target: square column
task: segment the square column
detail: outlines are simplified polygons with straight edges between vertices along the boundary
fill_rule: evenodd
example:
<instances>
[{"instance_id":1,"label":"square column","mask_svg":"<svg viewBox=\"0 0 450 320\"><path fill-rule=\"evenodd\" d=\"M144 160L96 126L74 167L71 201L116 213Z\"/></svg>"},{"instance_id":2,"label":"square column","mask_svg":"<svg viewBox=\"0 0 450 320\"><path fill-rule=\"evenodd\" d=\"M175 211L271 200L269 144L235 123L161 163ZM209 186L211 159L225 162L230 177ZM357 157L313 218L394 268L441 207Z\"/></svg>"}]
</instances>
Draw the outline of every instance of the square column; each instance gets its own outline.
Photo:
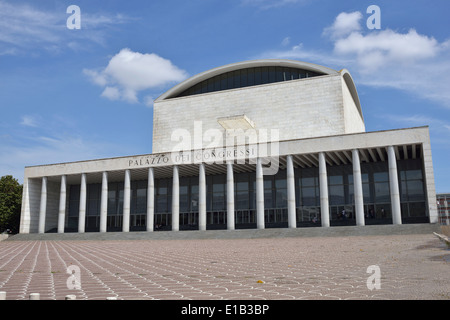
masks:
<instances>
[{"instance_id":1,"label":"square column","mask_svg":"<svg viewBox=\"0 0 450 320\"><path fill-rule=\"evenodd\" d=\"M353 173L354 195L355 202L356 220L356 225L361 226L365 225L364 210L363 196L362 181L360 164L359 151L356 149L352 150Z\"/></svg>"},{"instance_id":2,"label":"square column","mask_svg":"<svg viewBox=\"0 0 450 320\"><path fill-rule=\"evenodd\" d=\"M393 224L402 224L401 212L400 201L400 195L398 181L398 176L396 160L395 151L393 146L388 146L388 154L389 174L390 192L391 202L392 214Z\"/></svg>"},{"instance_id":3,"label":"square column","mask_svg":"<svg viewBox=\"0 0 450 320\"><path fill-rule=\"evenodd\" d=\"M123 204L123 219L122 232L129 232L130 224L130 215L131 185L130 170L126 169L128 170L125 170L124 193Z\"/></svg>"},{"instance_id":4,"label":"square column","mask_svg":"<svg viewBox=\"0 0 450 320\"><path fill-rule=\"evenodd\" d=\"M99 231L102 232L106 232L107 230L107 214L108 194L108 176L107 172L103 172L102 175L101 197L100 212L100 226Z\"/></svg>"},{"instance_id":5,"label":"square column","mask_svg":"<svg viewBox=\"0 0 450 320\"><path fill-rule=\"evenodd\" d=\"M86 208L86 195L87 189L86 178L86 174L82 172L81 176L80 195L79 212L78 229L78 233L83 233L85 232L85 228Z\"/></svg>"},{"instance_id":6,"label":"square column","mask_svg":"<svg viewBox=\"0 0 450 320\"><path fill-rule=\"evenodd\" d=\"M150 232L153 232L154 228L154 170L153 168L149 168L148 177L147 199L147 217L146 230Z\"/></svg>"},{"instance_id":7,"label":"square column","mask_svg":"<svg viewBox=\"0 0 450 320\"><path fill-rule=\"evenodd\" d=\"M206 182L205 169L205 165L206 164L202 163L199 166L199 230L206 230Z\"/></svg>"},{"instance_id":8,"label":"square column","mask_svg":"<svg viewBox=\"0 0 450 320\"><path fill-rule=\"evenodd\" d=\"M60 195L59 206L58 221L58 225L57 232L60 233L64 233L65 221L66 201L66 188L67 190L66 176L62 174L61 178Z\"/></svg>"},{"instance_id":9,"label":"square column","mask_svg":"<svg viewBox=\"0 0 450 320\"><path fill-rule=\"evenodd\" d=\"M330 227L329 213L329 209L328 188L327 173L325 156L325 152L319 152L319 174L320 196L321 218L322 227Z\"/></svg>"},{"instance_id":10,"label":"square column","mask_svg":"<svg viewBox=\"0 0 450 320\"><path fill-rule=\"evenodd\" d=\"M292 156L288 155L286 161L287 159L287 179L288 213L288 227L291 228L296 228L297 224L296 223L296 210L295 187L295 180L293 164Z\"/></svg>"},{"instance_id":11,"label":"square column","mask_svg":"<svg viewBox=\"0 0 450 320\"><path fill-rule=\"evenodd\" d=\"M39 216L38 233L45 233L45 223L46 217L47 197L47 177L43 177L42 179L41 192L40 205Z\"/></svg>"},{"instance_id":12,"label":"square column","mask_svg":"<svg viewBox=\"0 0 450 320\"><path fill-rule=\"evenodd\" d=\"M227 229L230 230L234 230L235 228L235 218L234 191L234 184L233 169L233 165L231 161L227 162Z\"/></svg>"},{"instance_id":13,"label":"square column","mask_svg":"<svg viewBox=\"0 0 450 320\"><path fill-rule=\"evenodd\" d=\"M172 195L172 231L179 231L179 179L178 166L175 165L173 168L173 174Z\"/></svg>"},{"instance_id":14,"label":"square column","mask_svg":"<svg viewBox=\"0 0 450 320\"><path fill-rule=\"evenodd\" d=\"M264 186L263 173L262 162L261 158L257 158L256 171L256 199L257 229L264 229L265 227L264 214Z\"/></svg>"}]
</instances>

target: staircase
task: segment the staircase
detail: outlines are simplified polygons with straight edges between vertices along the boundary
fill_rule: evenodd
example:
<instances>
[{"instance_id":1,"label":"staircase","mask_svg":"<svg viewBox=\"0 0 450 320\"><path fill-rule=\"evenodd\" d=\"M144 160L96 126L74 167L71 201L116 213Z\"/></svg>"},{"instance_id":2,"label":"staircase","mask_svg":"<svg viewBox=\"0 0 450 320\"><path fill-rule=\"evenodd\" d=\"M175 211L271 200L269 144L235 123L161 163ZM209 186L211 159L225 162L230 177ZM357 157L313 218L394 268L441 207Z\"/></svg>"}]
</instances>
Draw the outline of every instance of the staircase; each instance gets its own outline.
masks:
<instances>
[{"instance_id":1,"label":"staircase","mask_svg":"<svg viewBox=\"0 0 450 320\"><path fill-rule=\"evenodd\" d=\"M322 227L290 228L243 229L229 230L209 230L203 231L195 230L173 231L160 231L148 232L144 231L128 232L111 232L101 233L97 232L75 233L70 233L18 234L10 237L3 241L26 241L43 240L47 241L56 240L86 241L99 240L178 240L201 239L243 239L266 238L305 237L337 237L360 236L395 235L422 234L433 234L433 232L440 233L440 224L425 224L380 225Z\"/></svg>"}]
</instances>

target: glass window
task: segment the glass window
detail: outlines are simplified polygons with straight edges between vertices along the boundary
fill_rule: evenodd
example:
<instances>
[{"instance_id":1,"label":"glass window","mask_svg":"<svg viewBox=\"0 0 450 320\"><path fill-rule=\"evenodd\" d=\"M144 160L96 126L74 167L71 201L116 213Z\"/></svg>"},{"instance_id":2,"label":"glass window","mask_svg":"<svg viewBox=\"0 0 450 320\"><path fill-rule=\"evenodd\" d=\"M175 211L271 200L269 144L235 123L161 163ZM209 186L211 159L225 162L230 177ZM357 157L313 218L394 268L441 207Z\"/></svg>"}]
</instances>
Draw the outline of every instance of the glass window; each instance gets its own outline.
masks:
<instances>
[{"instance_id":1,"label":"glass window","mask_svg":"<svg viewBox=\"0 0 450 320\"><path fill-rule=\"evenodd\" d=\"M240 79L240 70L238 70L233 72L233 76L234 80L233 81L233 88L239 88L241 84Z\"/></svg>"},{"instance_id":2,"label":"glass window","mask_svg":"<svg viewBox=\"0 0 450 320\"><path fill-rule=\"evenodd\" d=\"M389 183L387 182L376 182L375 184L374 182L375 196L375 202L378 203L383 203L390 202L390 196Z\"/></svg>"},{"instance_id":3,"label":"glass window","mask_svg":"<svg viewBox=\"0 0 450 320\"><path fill-rule=\"evenodd\" d=\"M275 82L276 80L276 68L274 67L268 67L268 82L271 83Z\"/></svg>"},{"instance_id":4,"label":"glass window","mask_svg":"<svg viewBox=\"0 0 450 320\"><path fill-rule=\"evenodd\" d=\"M287 189L277 189L276 192L276 208L283 208L287 207Z\"/></svg>"},{"instance_id":5,"label":"glass window","mask_svg":"<svg viewBox=\"0 0 450 320\"><path fill-rule=\"evenodd\" d=\"M277 178L275 181L275 185L276 189L285 188L287 188L287 182L286 178Z\"/></svg>"},{"instance_id":6,"label":"glass window","mask_svg":"<svg viewBox=\"0 0 450 320\"><path fill-rule=\"evenodd\" d=\"M249 207L249 196L248 191L237 191L236 193L236 197L235 201L236 209L248 209Z\"/></svg>"},{"instance_id":7,"label":"glass window","mask_svg":"<svg viewBox=\"0 0 450 320\"><path fill-rule=\"evenodd\" d=\"M330 205L336 205L345 204L344 197L345 197L344 192L344 186L342 185L330 185L328 189L329 191L329 201Z\"/></svg>"},{"instance_id":8,"label":"glass window","mask_svg":"<svg viewBox=\"0 0 450 320\"><path fill-rule=\"evenodd\" d=\"M303 187L302 190L302 205L305 206L313 206L317 205L316 200L316 188L314 187Z\"/></svg>"},{"instance_id":9,"label":"glass window","mask_svg":"<svg viewBox=\"0 0 450 320\"><path fill-rule=\"evenodd\" d=\"M213 208L211 209L216 210L224 210L225 208L224 194L222 193L213 193L213 200L212 198L213 204L212 202Z\"/></svg>"},{"instance_id":10,"label":"glass window","mask_svg":"<svg viewBox=\"0 0 450 320\"><path fill-rule=\"evenodd\" d=\"M250 86L254 86L255 84L255 68L250 68L248 69L247 70L247 85Z\"/></svg>"},{"instance_id":11,"label":"glass window","mask_svg":"<svg viewBox=\"0 0 450 320\"><path fill-rule=\"evenodd\" d=\"M275 82L277 82L286 81L284 77L284 75L283 68L281 67L276 67L276 77Z\"/></svg>"},{"instance_id":12,"label":"glass window","mask_svg":"<svg viewBox=\"0 0 450 320\"><path fill-rule=\"evenodd\" d=\"M201 84L201 93L205 93L208 92L207 89L207 81L203 81Z\"/></svg>"},{"instance_id":13,"label":"glass window","mask_svg":"<svg viewBox=\"0 0 450 320\"><path fill-rule=\"evenodd\" d=\"M247 69L243 69L241 70L240 71L240 87L244 87L248 86L247 77Z\"/></svg>"},{"instance_id":14,"label":"glass window","mask_svg":"<svg viewBox=\"0 0 450 320\"><path fill-rule=\"evenodd\" d=\"M374 202L372 197L371 196L370 189L370 185L367 183L363 183L362 185L363 191L364 203L372 203Z\"/></svg>"},{"instance_id":15,"label":"glass window","mask_svg":"<svg viewBox=\"0 0 450 320\"><path fill-rule=\"evenodd\" d=\"M301 185L302 187L306 187L315 186L316 182L316 178L310 177L308 178L302 178L301 181Z\"/></svg>"},{"instance_id":16,"label":"glass window","mask_svg":"<svg viewBox=\"0 0 450 320\"><path fill-rule=\"evenodd\" d=\"M80 185L72 185L70 186L69 197L69 216L72 217L78 217L79 215L79 211L80 191Z\"/></svg>"},{"instance_id":17,"label":"glass window","mask_svg":"<svg viewBox=\"0 0 450 320\"><path fill-rule=\"evenodd\" d=\"M424 195L423 182L420 180L413 180L411 181L407 181L408 200L411 201L415 201L424 200Z\"/></svg>"},{"instance_id":18,"label":"glass window","mask_svg":"<svg viewBox=\"0 0 450 320\"><path fill-rule=\"evenodd\" d=\"M343 176L341 175L337 176L329 176L328 178L328 182L330 185L343 184Z\"/></svg>"},{"instance_id":19,"label":"glass window","mask_svg":"<svg viewBox=\"0 0 450 320\"><path fill-rule=\"evenodd\" d=\"M99 215L100 211L100 196L101 184L89 184L87 187L87 201L86 214L89 216L94 216Z\"/></svg>"},{"instance_id":20,"label":"glass window","mask_svg":"<svg viewBox=\"0 0 450 320\"><path fill-rule=\"evenodd\" d=\"M377 182L389 181L389 179L388 172L376 172L372 175L374 176L374 181Z\"/></svg>"},{"instance_id":21,"label":"glass window","mask_svg":"<svg viewBox=\"0 0 450 320\"><path fill-rule=\"evenodd\" d=\"M293 77L291 76L291 72L290 70L292 69L288 68L284 68L283 71L284 74L283 81L292 80L293 80Z\"/></svg>"},{"instance_id":22,"label":"glass window","mask_svg":"<svg viewBox=\"0 0 450 320\"><path fill-rule=\"evenodd\" d=\"M260 85L262 82L262 71L260 67L256 67L258 68L254 68L254 85Z\"/></svg>"},{"instance_id":23,"label":"glass window","mask_svg":"<svg viewBox=\"0 0 450 320\"><path fill-rule=\"evenodd\" d=\"M220 76L220 90L226 90L227 88L227 78L225 74L224 74Z\"/></svg>"},{"instance_id":24,"label":"glass window","mask_svg":"<svg viewBox=\"0 0 450 320\"><path fill-rule=\"evenodd\" d=\"M308 74L309 77L322 75L321 74L310 72L306 73L306 71L301 69L284 67L257 67L253 68L247 68L228 72L203 81L187 89L178 96L186 96L204 93L256 85L268 83L273 83L283 81L288 81L303 78Z\"/></svg>"},{"instance_id":25,"label":"glass window","mask_svg":"<svg viewBox=\"0 0 450 320\"><path fill-rule=\"evenodd\" d=\"M227 89L233 89L234 87L234 76L233 78L232 73L228 73L227 75L226 73L227 79Z\"/></svg>"},{"instance_id":26,"label":"glass window","mask_svg":"<svg viewBox=\"0 0 450 320\"><path fill-rule=\"evenodd\" d=\"M264 84L269 83L269 68L267 67L262 67L261 70L262 74L261 72L261 83Z\"/></svg>"},{"instance_id":27,"label":"glass window","mask_svg":"<svg viewBox=\"0 0 450 320\"><path fill-rule=\"evenodd\" d=\"M363 173L361 174L362 182L364 183L368 183L369 181L369 174L367 173Z\"/></svg>"},{"instance_id":28,"label":"glass window","mask_svg":"<svg viewBox=\"0 0 450 320\"><path fill-rule=\"evenodd\" d=\"M236 182L236 190L239 191L247 191L248 193L248 182L246 181L244 182Z\"/></svg>"},{"instance_id":29,"label":"glass window","mask_svg":"<svg viewBox=\"0 0 450 320\"><path fill-rule=\"evenodd\" d=\"M117 214L116 201L116 190L111 190L109 185L108 194L108 202L107 215L113 215Z\"/></svg>"}]
</instances>

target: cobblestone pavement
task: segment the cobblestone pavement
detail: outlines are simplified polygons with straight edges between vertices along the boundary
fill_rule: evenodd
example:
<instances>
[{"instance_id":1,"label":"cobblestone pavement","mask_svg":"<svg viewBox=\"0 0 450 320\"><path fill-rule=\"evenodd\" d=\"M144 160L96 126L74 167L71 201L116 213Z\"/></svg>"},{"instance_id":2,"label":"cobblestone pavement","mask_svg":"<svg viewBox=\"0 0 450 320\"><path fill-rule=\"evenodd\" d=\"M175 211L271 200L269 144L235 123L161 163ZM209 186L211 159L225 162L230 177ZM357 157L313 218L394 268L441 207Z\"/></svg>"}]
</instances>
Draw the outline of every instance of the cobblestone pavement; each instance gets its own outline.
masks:
<instances>
[{"instance_id":1,"label":"cobblestone pavement","mask_svg":"<svg viewBox=\"0 0 450 320\"><path fill-rule=\"evenodd\" d=\"M56 299L61 301L68 295L76 295L76 299L105 300L108 296L126 300L155 299L229 300L294 299L450 299L450 252L434 235L421 234L417 235L332 237L322 238L230 239L212 240L133 240L99 241L0 241L0 291L5 291L9 300L29 299L30 293L40 293L40 300ZM378 266L380 273L380 287L369 290L368 283L377 284L371 278L376 274L367 272L369 266ZM71 266L79 267L81 288L73 288L75 283L67 270Z\"/></svg>"}]
</instances>

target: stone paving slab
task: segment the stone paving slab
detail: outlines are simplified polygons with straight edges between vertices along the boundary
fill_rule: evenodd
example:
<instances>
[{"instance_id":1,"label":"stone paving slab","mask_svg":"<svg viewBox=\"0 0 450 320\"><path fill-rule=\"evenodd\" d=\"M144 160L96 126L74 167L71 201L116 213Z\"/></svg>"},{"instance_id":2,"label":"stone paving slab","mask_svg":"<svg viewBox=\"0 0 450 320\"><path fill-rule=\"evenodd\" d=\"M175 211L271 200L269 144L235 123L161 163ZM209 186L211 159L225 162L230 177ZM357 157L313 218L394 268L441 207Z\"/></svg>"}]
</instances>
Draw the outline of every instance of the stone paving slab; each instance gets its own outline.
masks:
<instances>
[{"instance_id":1,"label":"stone paving slab","mask_svg":"<svg viewBox=\"0 0 450 320\"><path fill-rule=\"evenodd\" d=\"M414 299L419 300L450 300L450 250L431 234L316 237L304 237L237 239L130 240L48 240L0 241L0 291L5 291L7 300L28 300L30 293L41 293L41 300L64 300L66 295L76 295L76 300L104 300L108 297L115 297L120 300L358 300ZM368 289L368 279L375 274L366 272L369 266L377 266L380 272L380 288ZM72 275L66 271L71 266L79 270L80 287L76 288Z\"/></svg>"}]
</instances>

